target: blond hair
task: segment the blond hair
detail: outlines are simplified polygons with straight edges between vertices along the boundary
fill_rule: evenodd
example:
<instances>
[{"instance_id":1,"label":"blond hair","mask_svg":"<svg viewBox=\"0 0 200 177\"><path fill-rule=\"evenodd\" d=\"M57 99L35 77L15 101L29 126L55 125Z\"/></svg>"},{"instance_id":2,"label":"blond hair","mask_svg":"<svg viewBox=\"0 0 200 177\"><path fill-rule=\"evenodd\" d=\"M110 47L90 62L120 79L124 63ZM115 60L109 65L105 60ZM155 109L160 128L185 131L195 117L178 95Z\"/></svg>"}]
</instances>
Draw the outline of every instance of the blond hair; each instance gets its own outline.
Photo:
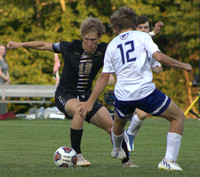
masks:
<instances>
[{"instance_id":1,"label":"blond hair","mask_svg":"<svg viewBox=\"0 0 200 177\"><path fill-rule=\"evenodd\" d=\"M84 36L88 33L91 32L95 32L99 38L100 37L105 33L105 28L100 19L99 18L91 17L87 17L82 23L80 29L81 35Z\"/></svg>"}]
</instances>

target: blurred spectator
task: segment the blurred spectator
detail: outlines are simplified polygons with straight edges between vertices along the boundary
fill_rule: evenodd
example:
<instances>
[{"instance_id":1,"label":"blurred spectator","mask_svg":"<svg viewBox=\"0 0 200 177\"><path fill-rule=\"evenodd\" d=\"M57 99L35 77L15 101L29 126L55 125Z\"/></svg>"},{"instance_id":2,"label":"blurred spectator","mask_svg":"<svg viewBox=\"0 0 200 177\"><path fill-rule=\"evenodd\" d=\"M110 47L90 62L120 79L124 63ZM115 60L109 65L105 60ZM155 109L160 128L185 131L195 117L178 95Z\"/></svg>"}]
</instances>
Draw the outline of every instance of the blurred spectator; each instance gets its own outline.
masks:
<instances>
[{"instance_id":1,"label":"blurred spectator","mask_svg":"<svg viewBox=\"0 0 200 177\"><path fill-rule=\"evenodd\" d=\"M8 65L6 59L6 47L2 44L0 44L0 84L10 84L9 72L8 71Z\"/></svg>"},{"instance_id":2,"label":"blurred spectator","mask_svg":"<svg viewBox=\"0 0 200 177\"><path fill-rule=\"evenodd\" d=\"M55 53L55 61L53 71L53 76L55 77L53 77L56 81L56 85L58 85L60 79L59 72L60 63L59 59L58 54Z\"/></svg>"},{"instance_id":3,"label":"blurred spectator","mask_svg":"<svg viewBox=\"0 0 200 177\"><path fill-rule=\"evenodd\" d=\"M10 81L8 69L8 65L6 59L6 47L2 44L0 44L0 85L3 84L10 84ZM2 114L6 112L7 110L7 104L5 103L0 103L0 114ZM3 94L3 91L1 94L2 100L3 98L4 100L3 96L4 97L2 94Z\"/></svg>"}]
</instances>

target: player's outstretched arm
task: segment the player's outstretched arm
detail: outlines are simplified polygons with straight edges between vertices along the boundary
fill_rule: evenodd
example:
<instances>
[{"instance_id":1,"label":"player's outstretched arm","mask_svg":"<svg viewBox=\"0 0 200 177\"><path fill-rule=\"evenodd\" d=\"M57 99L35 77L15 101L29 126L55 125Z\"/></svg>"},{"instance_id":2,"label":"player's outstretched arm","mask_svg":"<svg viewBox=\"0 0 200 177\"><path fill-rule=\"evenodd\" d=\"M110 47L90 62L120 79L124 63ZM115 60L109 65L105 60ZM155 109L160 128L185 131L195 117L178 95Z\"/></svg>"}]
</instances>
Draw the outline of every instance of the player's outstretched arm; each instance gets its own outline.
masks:
<instances>
[{"instance_id":1,"label":"player's outstretched arm","mask_svg":"<svg viewBox=\"0 0 200 177\"><path fill-rule=\"evenodd\" d=\"M98 79L96 83L92 92L92 93L87 101L88 102L83 102L79 105L79 109L81 117L83 117L84 118L87 114L89 112L92 110L94 104L99 96L102 92L106 86L108 82L110 74L111 73L101 73L101 74Z\"/></svg>"},{"instance_id":2,"label":"player's outstretched arm","mask_svg":"<svg viewBox=\"0 0 200 177\"><path fill-rule=\"evenodd\" d=\"M52 44L53 43L50 43L42 41L37 41L25 42L21 43L23 42L18 42L10 41L8 42L6 47L9 49L14 49L22 47L35 49L40 50L44 50L53 51Z\"/></svg>"},{"instance_id":3,"label":"player's outstretched arm","mask_svg":"<svg viewBox=\"0 0 200 177\"><path fill-rule=\"evenodd\" d=\"M189 72L190 71L192 70L192 66L190 64L181 62L178 61L160 52L157 52L153 53L153 58L159 62L160 62L168 66L180 68L184 69Z\"/></svg>"}]
</instances>

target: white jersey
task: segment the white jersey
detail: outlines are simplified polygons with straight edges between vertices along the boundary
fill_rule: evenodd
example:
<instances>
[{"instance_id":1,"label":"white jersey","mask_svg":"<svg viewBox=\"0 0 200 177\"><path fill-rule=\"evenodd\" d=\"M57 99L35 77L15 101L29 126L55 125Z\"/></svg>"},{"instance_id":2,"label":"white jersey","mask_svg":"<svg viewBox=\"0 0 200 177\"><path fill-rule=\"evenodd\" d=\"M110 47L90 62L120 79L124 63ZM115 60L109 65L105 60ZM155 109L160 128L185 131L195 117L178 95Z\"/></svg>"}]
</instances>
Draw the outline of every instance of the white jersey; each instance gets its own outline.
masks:
<instances>
[{"instance_id":1,"label":"white jersey","mask_svg":"<svg viewBox=\"0 0 200 177\"><path fill-rule=\"evenodd\" d=\"M143 98L147 96L153 92L156 88L154 83L152 82L153 78L151 67L147 54L148 52L152 56L155 52L159 51L158 47L153 41L149 34L143 32L137 31L127 31L129 32L122 33L113 39L109 44L106 51L104 61L104 65L102 73L115 73L117 77L117 81L114 92L117 99L123 101L138 100Z\"/></svg>"}]
</instances>

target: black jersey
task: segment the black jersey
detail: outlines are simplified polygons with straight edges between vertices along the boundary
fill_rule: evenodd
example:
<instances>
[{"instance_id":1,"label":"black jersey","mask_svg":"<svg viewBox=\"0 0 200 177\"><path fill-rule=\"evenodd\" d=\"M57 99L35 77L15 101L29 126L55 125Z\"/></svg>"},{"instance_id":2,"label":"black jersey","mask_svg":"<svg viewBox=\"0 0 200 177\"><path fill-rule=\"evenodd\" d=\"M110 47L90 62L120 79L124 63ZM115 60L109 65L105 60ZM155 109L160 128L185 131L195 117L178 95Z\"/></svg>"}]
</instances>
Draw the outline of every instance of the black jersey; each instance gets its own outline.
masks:
<instances>
[{"instance_id":1,"label":"black jersey","mask_svg":"<svg viewBox=\"0 0 200 177\"><path fill-rule=\"evenodd\" d=\"M57 90L58 93L62 92L70 94L79 95L83 94L84 95L88 95L91 93L91 89L92 83L98 72L102 67L103 65L103 61L105 52L107 45L106 43L102 43L98 44L97 50L94 54L90 54L84 51L82 47L82 41L78 40L73 40L75 41L69 42L63 41L59 43L54 43L53 45L53 49L55 53L61 53L64 60L64 63L63 70Z\"/></svg>"}]
</instances>

